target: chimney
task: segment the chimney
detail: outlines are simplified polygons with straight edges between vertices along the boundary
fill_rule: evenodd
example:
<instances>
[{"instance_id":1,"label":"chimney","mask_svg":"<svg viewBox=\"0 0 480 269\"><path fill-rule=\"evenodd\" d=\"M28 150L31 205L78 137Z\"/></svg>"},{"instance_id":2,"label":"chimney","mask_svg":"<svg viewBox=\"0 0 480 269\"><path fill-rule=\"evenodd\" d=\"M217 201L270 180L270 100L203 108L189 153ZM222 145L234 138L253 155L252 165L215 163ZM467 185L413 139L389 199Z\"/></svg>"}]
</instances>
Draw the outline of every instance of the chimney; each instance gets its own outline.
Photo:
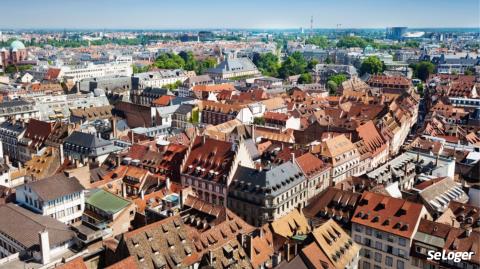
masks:
<instances>
[{"instance_id":1,"label":"chimney","mask_svg":"<svg viewBox=\"0 0 480 269\"><path fill-rule=\"evenodd\" d=\"M253 250L254 252L252 241L252 235L250 234L246 234L245 237L245 249L247 254L250 259L253 257Z\"/></svg>"},{"instance_id":2,"label":"chimney","mask_svg":"<svg viewBox=\"0 0 480 269\"><path fill-rule=\"evenodd\" d=\"M142 190L140 191L141 199L144 200L145 196L144 198L145 192L146 191Z\"/></svg>"},{"instance_id":3,"label":"chimney","mask_svg":"<svg viewBox=\"0 0 480 269\"><path fill-rule=\"evenodd\" d=\"M122 195L125 199L126 197L126 187L125 183L122 183Z\"/></svg>"},{"instance_id":4,"label":"chimney","mask_svg":"<svg viewBox=\"0 0 480 269\"><path fill-rule=\"evenodd\" d=\"M292 162L293 163L295 164L295 153L293 152L291 152Z\"/></svg>"},{"instance_id":5,"label":"chimney","mask_svg":"<svg viewBox=\"0 0 480 269\"><path fill-rule=\"evenodd\" d=\"M48 264L50 261L50 253L49 238L48 231L45 229L44 231L40 232L39 233L40 248L42 261L42 264Z\"/></svg>"},{"instance_id":6,"label":"chimney","mask_svg":"<svg viewBox=\"0 0 480 269\"><path fill-rule=\"evenodd\" d=\"M0 157L3 157L4 154L3 149L3 143L4 142L0 141Z\"/></svg>"},{"instance_id":7,"label":"chimney","mask_svg":"<svg viewBox=\"0 0 480 269\"><path fill-rule=\"evenodd\" d=\"M117 137L117 128L116 130L117 124L117 120L115 115L112 120L112 126L113 138L116 139Z\"/></svg>"},{"instance_id":8,"label":"chimney","mask_svg":"<svg viewBox=\"0 0 480 269\"><path fill-rule=\"evenodd\" d=\"M64 153L63 144L60 144L59 148L60 158L60 165L62 165L63 164L65 159L64 158Z\"/></svg>"},{"instance_id":9,"label":"chimney","mask_svg":"<svg viewBox=\"0 0 480 269\"><path fill-rule=\"evenodd\" d=\"M4 157L5 161L5 164L8 164L6 165L10 164L9 155L5 155Z\"/></svg>"},{"instance_id":10,"label":"chimney","mask_svg":"<svg viewBox=\"0 0 480 269\"><path fill-rule=\"evenodd\" d=\"M472 228L470 227L469 226L466 230L466 236L469 237L471 236Z\"/></svg>"},{"instance_id":11,"label":"chimney","mask_svg":"<svg viewBox=\"0 0 480 269\"><path fill-rule=\"evenodd\" d=\"M166 177L166 186L167 190L170 190L171 185L170 178L168 177Z\"/></svg>"}]
</instances>

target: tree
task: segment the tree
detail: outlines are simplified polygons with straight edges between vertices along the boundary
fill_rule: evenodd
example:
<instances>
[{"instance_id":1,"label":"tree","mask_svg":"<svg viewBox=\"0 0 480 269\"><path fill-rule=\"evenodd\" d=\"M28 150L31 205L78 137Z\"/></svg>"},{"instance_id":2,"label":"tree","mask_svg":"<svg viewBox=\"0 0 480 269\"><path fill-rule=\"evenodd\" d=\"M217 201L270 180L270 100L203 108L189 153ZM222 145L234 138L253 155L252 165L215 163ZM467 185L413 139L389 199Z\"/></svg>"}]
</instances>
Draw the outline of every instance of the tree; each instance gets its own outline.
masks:
<instances>
[{"instance_id":1,"label":"tree","mask_svg":"<svg viewBox=\"0 0 480 269\"><path fill-rule=\"evenodd\" d=\"M253 62L262 73L262 74L267 76L278 77L278 70L280 67L279 63L278 58L277 56L270 52L265 54L255 53L253 56Z\"/></svg>"},{"instance_id":2,"label":"tree","mask_svg":"<svg viewBox=\"0 0 480 269\"><path fill-rule=\"evenodd\" d=\"M255 117L253 123L257 125L264 125L265 123L265 119L262 117Z\"/></svg>"},{"instance_id":3,"label":"tree","mask_svg":"<svg viewBox=\"0 0 480 269\"><path fill-rule=\"evenodd\" d=\"M312 60L308 62L308 69L314 69L317 64L319 64L319 61L315 59L312 59Z\"/></svg>"},{"instance_id":4,"label":"tree","mask_svg":"<svg viewBox=\"0 0 480 269\"><path fill-rule=\"evenodd\" d=\"M173 90L177 90L182 84L182 81L178 80L176 82L165 85L162 87L173 91Z\"/></svg>"},{"instance_id":5,"label":"tree","mask_svg":"<svg viewBox=\"0 0 480 269\"><path fill-rule=\"evenodd\" d=\"M419 83L417 86L417 92L422 98L424 94L424 87L422 83Z\"/></svg>"},{"instance_id":6,"label":"tree","mask_svg":"<svg viewBox=\"0 0 480 269\"><path fill-rule=\"evenodd\" d=\"M474 69L473 71L470 69L468 69L464 71L464 75L474 75Z\"/></svg>"},{"instance_id":7,"label":"tree","mask_svg":"<svg viewBox=\"0 0 480 269\"><path fill-rule=\"evenodd\" d=\"M422 81L426 81L430 75L431 74L434 72L434 68L435 68L434 64L428 61L422 61L418 63L411 65L413 72L414 77L421 79Z\"/></svg>"},{"instance_id":8,"label":"tree","mask_svg":"<svg viewBox=\"0 0 480 269\"><path fill-rule=\"evenodd\" d=\"M356 47L365 48L368 44L373 45L373 42L366 42L368 41L360 37L354 36L343 36L337 43L337 47L342 47L347 48Z\"/></svg>"},{"instance_id":9,"label":"tree","mask_svg":"<svg viewBox=\"0 0 480 269\"><path fill-rule=\"evenodd\" d=\"M334 81L330 80L327 83L327 88L329 91L330 95L335 95L337 90L338 86Z\"/></svg>"},{"instance_id":10,"label":"tree","mask_svg":"<svg viewBox=\"0 0 480 269\"><path fill-rule=\"evenodd\" d=\"M331 64L332 62L331 58L328 56L327 57L324 62L326 63L324 64Z\"/></svg>"},{"instance_id":11,"label":"tree","mask_svg":"<svg viewBox=\"0 0 480 269\"><path fill-rule=\"evenodd\" d=\"M182 51L177 55L179 56L183 59L185 63L184 65L184 69L190 71L195 70L199 67L197 67L198 63L194 57L193 53L190 51L188 52Z\"/></svg>"},{"instance_id":12,"label":"tree","mask_svg":"<svg viewBox=\"0 0 480 269\"><path fill-rule=\"evenodd\" d=\"M305 84L312 83L312 78L311 74L307 72L308 73L305 73L301 74L298 80L298 83L301 84Z\"/></svg>"},{"instance_id":13,"label":"tree","mask_svg":"<svg viewBox=\"0 0 480 269\"><path fill-rule=\"evenodd\" d=\"M304 57L302 53L298 52L294 52L292 55L288 56L286 60L283 63L279 70L279 74L281 78L286 78L293 75L301 74L305 73L307 66L307 62Z\"/></svg>"},{"instance_id":14,"label":"tree","mask_svg":"<svg viewBox=\"0 0 480 269\"><path fill-rule=\"evenodd\" d=\"M325 36L312 36L314 37L307 38L305 41L306 44L312 44L317 46L321 48L327 48L330 44L328 40Z\"/></svg>"},{"instance_id":15,"label":"tree","mask_svg":"<svg viewBox=\"0 0 480 269\"><path fill-rule=\"evenodd\" d=\"M378 74L383 72L384 65L377 56L370 56L364 60L361 65L360 70L360 75L362 75L366 73L373 74Z\"/></svg>"},{"instance_id":16,"label":"tree","mask_svg":"<svg viewBox=\"0 0 480 269\"><path fill-rule=\"evenodd\" d=\"M149 71L151 66L147 65L143 66L139 66L135 64L134 65L133 63L132 68L134 74L147 72Z\"/></svg>"},{"instance_id":17,"label":"tree","mask_svg":"<svg viewBox=\"0 0 480 269\"><path fill-rule=\"evenodd\" d=\"M184 68L185 64L185 62L183 58L178 55L171 53L164 53L166 54L161 54L155 61L154 65L158 68L163 69L175 69Z\"/></svg>"},{"instance_id":18,"label":"tree","mask_svg":"<svg viewBox=\"0 0 480 269\"><path fill-rule=\"evenodd\" d=\"M333 75L328 78L329 81L331 81L335 82L337 86L342 84L343 82L347 80L347 79L346 75L342 74L337 74L339 75Z\"/></svg>"},{"instance_id":19,"label":"tree","mask_svg":"<svg viewBox=\"0 0 480 269\"><path fill-rule=\"evenodd\" d=\"M198 108L194 108L192 111L190 121L191 123L195 124L199 123L199 112Z\"/></svg>"}]
</instances>

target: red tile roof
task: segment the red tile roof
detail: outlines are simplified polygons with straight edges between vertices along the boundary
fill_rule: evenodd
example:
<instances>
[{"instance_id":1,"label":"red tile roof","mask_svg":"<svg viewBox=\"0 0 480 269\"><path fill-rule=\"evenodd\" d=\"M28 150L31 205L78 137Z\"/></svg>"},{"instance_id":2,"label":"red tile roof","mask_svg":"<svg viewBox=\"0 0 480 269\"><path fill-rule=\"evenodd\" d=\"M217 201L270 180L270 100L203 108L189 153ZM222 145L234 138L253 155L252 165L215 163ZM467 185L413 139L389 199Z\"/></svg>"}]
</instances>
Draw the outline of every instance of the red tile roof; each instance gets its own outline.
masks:
<instances>
[{"instance_id":1,"label":"red tile roof","mask_svg":"<svg viewBox=\"0 0 480 269\"><path fill-rule=\"evenodd\" d=\"M175 96L165 95L162 96L152 101L152 104L158 106L168 106L170 104L171 100L175 99Z\"/></svg>"},{"instance_id":2,"label":"red tile roof","mask_svg":"<svg viewBox=\"0 0 480 269\"><path fill-rule=\"evenodd\" d=\"M297 158L296 159L297 164L298 164L306 176L307 178L311 178L329 168L329 165L325 163L321 160L311 153L307 153Z\"/></svg>"},{"instance_id":3,"label":"red tile roof","mask_svg":"<svg viewBox=\"0 0 480 269\"><path fill-rule=\"evenodd\" d=\"M186 160L183 173L191 174L197 177L208 178L214 181L220 181L223 175L228 175L234 158L235 153L232 149L232 143L213 139L205 137L198 136L193 143L192 149ZM213 176L209 177L210 172L213 172Z\"/></svg>"},{"instance_id":4,"label":"red tile roof","mask_svg":"<svg viewBox=\"0 0 480 269\"><path fill-rule=\"evenodd\" d=\"M400 199L391 197L376 193L369 192L365 192L362 197L358 205L352 218L352 222L403 237L408 238L412 238L414 230L418 222L423 216L420 215L423 208L423 205Z\"/></svg>"}]
</instances>

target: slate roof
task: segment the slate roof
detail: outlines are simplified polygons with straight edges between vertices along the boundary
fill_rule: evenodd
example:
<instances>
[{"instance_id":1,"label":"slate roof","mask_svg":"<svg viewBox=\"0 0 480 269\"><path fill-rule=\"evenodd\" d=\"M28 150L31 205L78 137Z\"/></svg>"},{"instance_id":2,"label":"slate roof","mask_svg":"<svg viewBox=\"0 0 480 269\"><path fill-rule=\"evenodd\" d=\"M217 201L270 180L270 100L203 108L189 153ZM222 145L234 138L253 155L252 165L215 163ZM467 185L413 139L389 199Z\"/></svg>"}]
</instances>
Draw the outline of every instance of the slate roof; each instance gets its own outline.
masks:
<instances>
[{"instance_id":1,"label":"slate roof","mask_svg":"<svg viewBox=\"0 0 480 269\"><path fill-rule=\"evenodd\" d=\"M191 113L194 106L189 104L181 104L175 111L174 113L176 114L187 115L189 113Z\"/></svg>"},{"instance_id":2,"label":"slate roof","mask_svg":"<svg viewBox=\"0 0 480 269\"><path fill-rule=\"evenodd\" d=\"M43 216L32 212L19 206L10 203L5 205L0 206L0 232L7 235L15 240L26 248L35 247L39 248L39 237L38 233L45 230L49 232L50 247L54 246L73 239L75 235L74 232L69 229L68 226L49 216Z\"/></svg>"},{"instance_id":3,"label":"slate roof","mask_svg":"<svg viewBox=\"0 0 480 269\"><path fill-rule=\"evenodd\" d=\"M78 179L74 177L70 178L66 177L64 174L60 173L47 178L25 184L25 186L31 188L44 202L54 200L63 196L74 193L83 191L84 187L79 183Z\"/></svg>"},{"instance_id":4,"label":"slate roof","mask_svg":"<svg viewBox=\"0 0 480 269\"><path fill-rule=\"evenodd\" d=\"M74 131L69 137L65 139L65 143L68 143L80 146L87 148L96 148L106 146L108 146L112 144L110 141L99 138L96 136L92 134L80 132L78 131Z\"/></svg>"},{"instance_id":5,"label":"slate roof","mask_svg":"<svg viewBox=\"0 0 480 269\"><path fill-rule=\"evenodd\" d=\"M264 170L260 171L255 169L241 166L238 167L234 177L234 181L231 186L232 188L246 192L258 192L268 195L276 196L288 190L302 181L305 180L304 174L300 170L298 166L290 161L288 161L269 170Z\"/></svg>"}]
</instances>

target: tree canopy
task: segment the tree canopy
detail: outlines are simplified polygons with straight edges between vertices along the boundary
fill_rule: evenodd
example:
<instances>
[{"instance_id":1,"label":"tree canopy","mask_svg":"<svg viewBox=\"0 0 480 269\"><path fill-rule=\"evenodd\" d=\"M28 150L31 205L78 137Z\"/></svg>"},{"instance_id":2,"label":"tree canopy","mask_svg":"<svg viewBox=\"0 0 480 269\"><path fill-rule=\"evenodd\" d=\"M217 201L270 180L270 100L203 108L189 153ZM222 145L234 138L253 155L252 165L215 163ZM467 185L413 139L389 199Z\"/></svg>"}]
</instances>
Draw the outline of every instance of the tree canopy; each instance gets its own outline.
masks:
<instances>
[{"instance_id":1,"label":"tree canopy","mask_svg":"<svg viewBox=\"0 0 480 269\"><path fill-rule=\"evenodd\" d=\"M313 79L312 80L312 75L310 73L306 72L306 73L301 74L298 80L298 83L301 84L305 84L312 83Z\"/></svg>"},{"instance_id":2,"label":"tree canopy","mask_svg":"<svg viewBox=\"0 0 480 269\"><path fill-rule=\"evenodd\" d=\"M165 69L177 69L181 68L190 71L194 71L198 74L203 74L207 68L211 68L215 66L217 62L215 58L209 57L203 60L199 61L195 59L193 53L189 52L181 51L179 54L167 53L160 55L155 61L154 66L158 68Z\"/></svg>"},{"instance_id":3,"label":"tree canopy","mask_svg":"<svg viewBox=\"0 0 480 269\"><path fill-rule=\"evenodd\" d=\"M309 38L308 37L305 41L306 44L312 44L317 46L321 48L326 48L330 46L330 42L328 40L325 36L320 36L316 35L318 36L313 36Z\"/></svg>"},{"instance_id":4,"label":"tree canopy","mask_svg":"<svg viewBox=\"0 0 480 269\"><path fill-rule=\"evenodd\" d=\"M360 75L362 75L366 73L373 74L377 74L382 73L384 69L384 65L382 61L376 56L368 56L362 63L360 69Z\"/></svg>"},{"instance_id":5,"label":"tree canopy","mask_svg":"<svg viewBox=\"0 0 480 269\"><path fill-rule=\"evenodd\" d=\"M277 56L272 53L267 53L263 54L255 53L253 56L253 62L262 73L262 74L267 76L278 77L278 71L280 67L279 60Z\"/></svg>"},{"instance_id":6,"label":"tree canopy","mask_svg":"<svg viewBox=\"0 0 480 269\"><path fill-rule=\"evenodd\" d=\"M287 57L287 58L283 63L279 70L279 74L281 78L286 78L293 75L302 74L306 72L307 66L308 64L301 52L294 52L294 53Z\"/></svg>"},{"instance_id":7,"label":"tree canopy","mask_svg":"<svg viewBox=\"0 0 480 269\"><path fill-rule=\"evenodd\" d=\"M435 68L434 64L428 61L422 61L420 62L415 64L411 64L410 66L413 70L413 76L422 80L422 81L426 81L430 75L431 74L433 73Z\"/></svg>"}]
</instances>

